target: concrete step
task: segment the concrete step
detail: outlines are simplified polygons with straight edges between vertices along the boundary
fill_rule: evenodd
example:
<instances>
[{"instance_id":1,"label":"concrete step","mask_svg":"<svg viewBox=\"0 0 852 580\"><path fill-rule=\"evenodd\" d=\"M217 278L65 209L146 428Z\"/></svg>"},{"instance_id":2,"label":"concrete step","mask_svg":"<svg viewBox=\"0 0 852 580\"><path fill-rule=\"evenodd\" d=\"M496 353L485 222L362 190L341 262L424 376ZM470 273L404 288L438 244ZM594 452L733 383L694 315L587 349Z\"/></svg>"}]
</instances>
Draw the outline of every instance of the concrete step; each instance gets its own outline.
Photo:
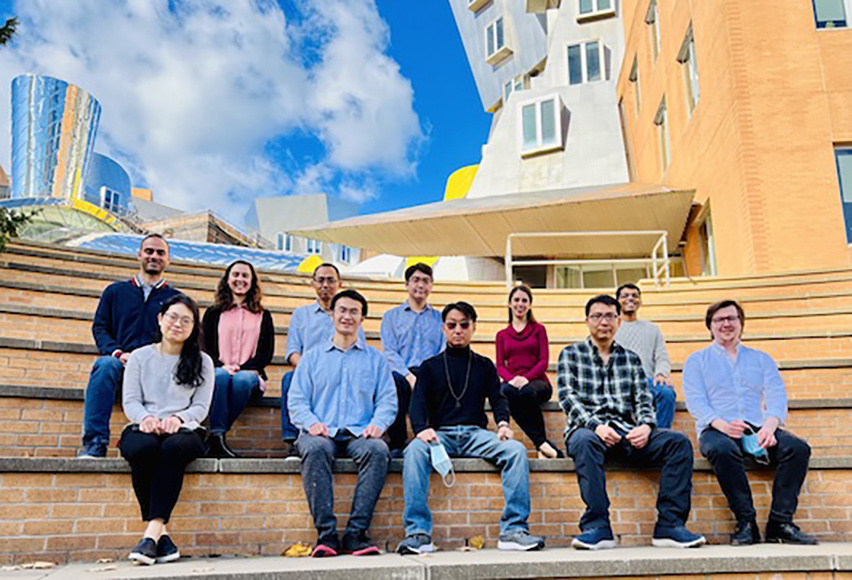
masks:
<instances>
[{"instance_id":1,"label":"concrete step","mask_svg":"<svg viewBox=\"0 0 852 580\"><path fill-rule=\"evenodd\" d=\"M176 580L187 578L206 580L295 580L314 579L335 580L456 580L462 578L493 580L513 578L563 579L624 578L649 580L676 578L684 580L733 580L737 578L771 578L775 580L845 578L852 570L852 546L848 543L825 543L819 546L794 551L787 546L768 544L747 547L705 546L696 550L657 549L646 546L621 548L615 552L592 552L561 548L549 548L541 552L519 553L501 552L491 547L478 551L461 551L459 546L427 556L401 556L391 553L369 558L347 556L331 559L287 558L272 556L248 559L241 557L183 559L168 566L139 567L127 561L106 564L72 563L49 570L28 572L27 578L42 580L74 580L96 574L98 578L119 579Z\"/></svg>"},{"instance_id":2,"label":"concrete step","mask_svg":"<svg viewBox=\"0 0 852 580\"><path fill-rule=\"evenodd\" d=\"M0 384L0 456L73 457L79 448L83 411L83 389L63 389ZM852 398L828 399L827 398L791 400L787 427L810 443L817 457L852 455ZM252 403L238 419L228 436L231 446L241 454L250 457L283 457L280 426L280 397L265 397ZM549 439L565 451L562 435L565 427L565 415L558 403L553 401L544 404L543 411ZM692 441L696 457L700 457L693 420L679 401L673 428L688 435ZM117 440L126 422L120 405L114 405L112 417L112 438L109 454L117 456ZM525 444L531 457L535 456L534 445L513 421L512 426L518 439Z\"/></svg>"},{"instance_id":3,"label":"concrete step","mask_svg":"<svg viewBox=\"0 0 852 580\"><path fill-rule=\"evenodd\" d=\"M142 531L126 463L119 459L86 460L66 459L0 459L0 562L10 563L37 560L90 561L105 557L123 559ZM200 460L191 465L169 531L185 555L233 554L277 555L294 542L314 543L315 533L302 490L298 460ZM446 489L434 475L430 503L434 517L434 539L442 550L454 549L479 534L493 547L498 535L498 522L504 506L499 475L494 466L477 459L455 460L456 485ZM800 500L796 523L823 541L849 541L852 528L852 457L814 458ZM546 536L549 547L567 547L583 508L570 460L532 460L529 492L532 500L531 532ZM647 545L654 523L659 472L613 467L607 471L614 532L622 546ZM698 460L693 475L693 507L688 525L714 543L726 543L734 524L708 463ZM372 522L371 535L378 545L392 547L403 537L401 462L395 459ZM357 478L352 460L338 460L335 465L335 510L342 528ZM749 474L759 521L766 521L773 472L758 469Z\"/></svg>"}]
</instances>

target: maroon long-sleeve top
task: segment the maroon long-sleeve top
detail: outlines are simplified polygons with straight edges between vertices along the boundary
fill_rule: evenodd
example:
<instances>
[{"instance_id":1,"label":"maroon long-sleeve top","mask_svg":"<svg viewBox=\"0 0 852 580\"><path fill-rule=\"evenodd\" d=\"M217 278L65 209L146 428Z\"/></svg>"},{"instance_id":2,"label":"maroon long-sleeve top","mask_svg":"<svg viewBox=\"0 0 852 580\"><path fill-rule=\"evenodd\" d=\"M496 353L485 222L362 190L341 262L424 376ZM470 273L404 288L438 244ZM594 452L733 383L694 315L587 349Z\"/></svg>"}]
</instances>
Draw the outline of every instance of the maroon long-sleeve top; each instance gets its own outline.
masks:
<instances>
[{"instance_id":1,"label":"maroon long-sleeve top","mask_svg":"<svg viewBox=\"0 0 852 580\"><path fill-rule=\"evenodd\" d=\"M517 332L511 324L506 328L498 332L496 336L496 365L498 373L502 380L507 382L516 376L522 376L531 381L536 380L543 380L550 383L546 373L549 362L549 344L546 330L543 325L536 322L527 324L521 332Z\"/></svg>"}]
</instances>

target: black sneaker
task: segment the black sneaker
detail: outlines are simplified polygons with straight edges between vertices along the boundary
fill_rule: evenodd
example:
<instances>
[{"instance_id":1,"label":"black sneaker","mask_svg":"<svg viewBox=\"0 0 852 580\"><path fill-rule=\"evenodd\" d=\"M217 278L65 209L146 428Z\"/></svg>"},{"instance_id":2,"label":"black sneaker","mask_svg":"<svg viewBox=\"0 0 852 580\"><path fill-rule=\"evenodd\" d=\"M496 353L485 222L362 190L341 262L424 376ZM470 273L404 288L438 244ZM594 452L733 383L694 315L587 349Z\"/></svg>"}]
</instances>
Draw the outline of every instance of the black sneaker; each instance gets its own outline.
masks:
<instances>
[{"instance_id":1,"label":"black sneaker","mask_svg":"<svg viewBox=\"0 0 852 580\"><path fill-rule=\"evenodd\" d=\"M755 521L751 520L752 521L739 521L734 533L731 536L731 545L737 546L757 544L761 542L759 529Z\"/></svg>"},{"instance_id":2,"label":"black sneaker","mask_svg":"<svg viewBox=\"0 0 852 580\"><path fill-rule=\"evenodd\" d=\"M157 545L152 538L144 537L128 555L128 559L146 565L152 565L156 562L157 550Z\"/></svg>"},{"instance_id":3,"label":"black sneaker","mask_svg":"<svg viewBox=\"0 0 852 580\"><path fill-rule=\"evenodd\" d=\"M781 543L805 545L816 545L820 542L814 537L804 533L793 522L783 523L768 521L766 529L766 542L775 543Z\"/></svg>"},{"instance_id":4,"label":"black sneaker","mask_svg":"<svg viewBox=\"0 0 852 580\"><path fill-rule=\"evenodd\" d=\"M348 532L344 534L342 542L343 553L351 554L355 556L377 555L381 554L379 548L372 543L366 533L362 531L360 532Z\"/></svg>"},{"instance_id":5,"label":"black sneaker","mask_svg":"<svg viewBox=\"0 0 852 580\"><path fill-rule=\"evenodd\" d=\"M177 547L168 535L162 535L157 543L156 558L156 563L165 563L174 561L180 559L180 553Z\"/></svg>"},{"instance_id":6,"label":"black sneaker","mask_svg":"<svg viewBox=\"0 0 852 580\"><path fill-rule=\"evenodd\" d=\"M319 538L316 545L311 553L311 557L331 557L339 555L341 553L340 542L336 533Z\"/></svg>"},{"instance_id":7,"label":"black sneaker","mask_svg":"<svg viewBox=\"0 0 852 580\"><path fill-rule=\"evenodd\" d=\"M396 550L398 554L406 555L413 554L431 553L435 551L435 547L430 536L426 534L418 533L406 537L398 546Z\"/></svg>"},{"instance_id":8,"label":"black sneaker","mask_svg":"<svg viewBox=\"0 0 852 580\"><path fill-rule=\"evenodd\" d=\"M207 456L214 458L225 458L230 459L239 458L239 455L230 448L225 438L225 434L212 434L208 437L207 444Z\"/></svg>"},{"instance_id":9,"label":"black sneaker","mask_svg":"<svg viewBox=\"0 0 852 580\"><path fill-rule=\"evenodd\" d=\"M107 450L105 445L98 443L89 443L84 445L76 457L82 459L93 459L106 457Z\"/></svg>"}]
</instances>

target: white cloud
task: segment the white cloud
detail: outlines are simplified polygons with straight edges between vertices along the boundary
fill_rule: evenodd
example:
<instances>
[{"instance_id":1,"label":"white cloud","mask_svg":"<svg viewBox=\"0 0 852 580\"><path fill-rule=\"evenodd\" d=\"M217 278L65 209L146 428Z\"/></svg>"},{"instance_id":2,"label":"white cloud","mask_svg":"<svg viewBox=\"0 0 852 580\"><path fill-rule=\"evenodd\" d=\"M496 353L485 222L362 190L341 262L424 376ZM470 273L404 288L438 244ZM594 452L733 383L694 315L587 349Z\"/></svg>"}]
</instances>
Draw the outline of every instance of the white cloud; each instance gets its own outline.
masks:
<instances>
[{"instance_id":1,"label":"white cloud","mask_svg":"<svg viewBox=\"0 0 852 580\"><path fill-rule=\"evenodd\" d=\"M375 180L411 178L416 171L416 150L424 137L413 104L413 90L395 62L386 55L389 33L372 0L327 0L299 4L303 19L297 24L286 22L282 10L271 0L180 0L171 11L168 0L18 0L15 9L22 22L17 42L0 52L0 102L8 103L11 78L28 71L58 77L85 88L100 101L103 111L96 149L116 158L128 169L135 183L147 181L160 201L187 209L212 207L235 219L243 215L250 198L287 192L312 193L322 191L362 201L376 196ZM322 159L300 158L296 143L290 151L290 165L269 151L268 144L275 139L276 151L289 148L288 137L315 135L325 147ZM10 111L0 112L0 134L10 136ZM7 136L0 145L0 163L8 167L10 143Z\"/></svg>"}]
</instances>

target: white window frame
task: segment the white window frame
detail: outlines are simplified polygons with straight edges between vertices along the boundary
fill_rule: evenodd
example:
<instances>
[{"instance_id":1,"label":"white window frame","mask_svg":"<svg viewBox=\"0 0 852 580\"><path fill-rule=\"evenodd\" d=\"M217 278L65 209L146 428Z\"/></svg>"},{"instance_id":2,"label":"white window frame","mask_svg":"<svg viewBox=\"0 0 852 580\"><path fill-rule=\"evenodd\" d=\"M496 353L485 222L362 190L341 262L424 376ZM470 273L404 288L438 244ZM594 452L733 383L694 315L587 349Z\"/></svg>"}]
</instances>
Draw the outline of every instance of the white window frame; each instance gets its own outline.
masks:
<instances>
[{"instance_id":1,"label":"white window frame","mask_svg":"<svg viewBox=\"0 0 852 580\"><path fill-rule=\"evenodd\" d=\"M657 126L662 172L663 176L670 165L671 157L671 148L669 124L667 114L666 98L663 96L654 119L654 124Z\"/></svg>"},{"instance_id":2,"label":"white window frame","mask_svg":"<svg viewBox=\"0 0 852 580\"><path fill-rule=\"evenodd\" d=\"M513 51L509 48L508 29L508 23L505 17L501 15L490 22L485 28L484 45L486 60L490 65L495 65L511 55ZM498 46L497 41L498 37L497 32L497 25L502 21L502 30L503 42L502 46ZM489 54L489 40L493 35L493 41L494 51Z\"/></svg>"},{"instance_id":3,"label":"white window frame","mask_svg":"<svg viewBox=\"0 0 852 580\"><path fill-rule=\"evenodd\" d=\"M295 239L293 235L285 232L279 232L277 235L277 244L276 244L278 251L289 252L293 252L294 241Z\"/></svg>"},{"instance_id":4,"label":"white window frame","mask_svg":"<svg viewBox=\"0 0 852 580\"><path fill-rule=\"evenodd\" d=\"M695 46L693 29L690 25L678 55L678 61L683 67L684 80L687 110L690 118L700 99L699 73Z\"/></svg>"},{"instance_id":5,"label":"white window frame","mask_svg":"<svg viewBox=\"0 0 852 580\"><path fill-rule=\"evenodd\" d=\"M321 241L308 238L306 241L306 253L310 255L321 255L322 251L322 243Z\"/></svg>"},{"instance_id":6,"label":"white window frame","mask_svg":"<svg viewBox=\"0 0 852 580\"><path fill-rule=\"evenodd\" d=\"M633 84L634 91L635 113L638 118L641 108L641 89L638 65L638 58L635 54L628 80Z\"/></svg>"},{"instance_id":7,"label":"white window frame","mask_svg":"<svg viewBox=\"0 0 852 580\"><path fill-rule=\"evenodd\" d=\"M114 213L120 212L121 204L121 193L104 186L100 187L100 207L105 210Z\"/></svg>"},{"instance_id":8,"label":"white window frame","mask_svg":"<svg viewBox=\"0 0 852 580\"><path fill-rule=\"evenodd\" d=\"M488 4L494 0L468 0L468 9L475 13L479 11Z\"/></svg>"},{"instance_id":9,"label":"white window frame","mask_svg":"<svg viewBox=\"0 0 852 580\"><path fill-rule=\"evenodd\" d=\"M560 150L564 148L562 129L562 103L559 94L552 93L547 95L519 102L517 108L519 154L524 157L550 151ZM542 143L542 103L554 100L554 128L556 140L552 143ZM536 145L524 147L523 108L530 105L535 105Z\"/></svg>"},{"instance_id":10,"label":"white window frame","mask_svg":"<svg viewBox=\"0 0 852 580\"><path fill-rule=\"evenodd\" d=\"M834 149L835 163L837 174L839 192L841 200L841 211L843 215L844 223L844 229L846 233L847 243L852 248L852 232L850 232L850 227L846 222L844 206L848 203L844 197L844 185L840 169L840 155L852 157L852 146L835 144ZM852 194L852 182L846 185L850 190Z\"/></svg>"},{"instance_id":11,"label":"white window frame","mask_svg":"<svg viewBox=\"0 0 852 580\"><path fill-rule=\"evenodd\" d=\"M579 23L615 16L616 12L615 8L616 0L590 0L593 6L592 11L587 13L581 13L581 4L583 0L576 0L576 21ZM611 6L608 8L600 8L602 1L608 1Z\"/></svg>"},{"instance_id":12,"label":"white window frame","mask_svg":"<svg viewBox=\"0 0 852 580\"><path fill-rule=\"evenodd\" d=\"M566 58L566 85L572 86L576 86L593 82L602 82L607 80L606 69L604 44L601 38L593 38L576 42L575 41L565 43L565 49L564 53ZM587 51L587 45L596 42L598 46L600 69L600 78L595 80L588 80ZM581 83L572 85L570 77L570 64L569 49L574 46L580 46L581 69L582 79Z\"/></svg>"},{"instance_id":13,"label":"white window frame","mask_svg":"<svg viewBox=\"0 0 852 580\"><path fill-rule=\"evenodd\" d=\"M645 22L649 27L650 41L653 60L654 64L656 64L660 51L660 40L659 13L657 0L650 0L649 7L645 18Z\"/></svg>"},{"instance_id":14,"label":"white window frame","mask_svg":"<svg viewBox=\"0 0 852 580\"><path fill-rule=\"evenodd\" d=\"M828 26L819 26L816 4L813 0L811 0L812 8L814 16L814 25L818 31L849 30L852 26L852 0L840 0L840 1L845 13L845 26L834 26L833 24Z\"/></svg>"},{"instance_id":15,"label":"white window frame","mask_svg":"<svg viewBox=\"0 0 852 580\"><path fill-rule=\"evenodd\" d=\"M352 257L352 248L344 244L340 244L338 250L338 257L339 261L347 264L351 263Z\"/></svg>"},{"instance_id":16,"label":"white window frame","mask_svg":"<svg viewBox=\"0 0 852 580\"><path fill-rule=\"evenodd\" d=\"M514 93L526 89L524 75L519 75L504 83L503 88L503 97L504 103L507 103L510 96Z\"/></svg>"}]
</instances>

